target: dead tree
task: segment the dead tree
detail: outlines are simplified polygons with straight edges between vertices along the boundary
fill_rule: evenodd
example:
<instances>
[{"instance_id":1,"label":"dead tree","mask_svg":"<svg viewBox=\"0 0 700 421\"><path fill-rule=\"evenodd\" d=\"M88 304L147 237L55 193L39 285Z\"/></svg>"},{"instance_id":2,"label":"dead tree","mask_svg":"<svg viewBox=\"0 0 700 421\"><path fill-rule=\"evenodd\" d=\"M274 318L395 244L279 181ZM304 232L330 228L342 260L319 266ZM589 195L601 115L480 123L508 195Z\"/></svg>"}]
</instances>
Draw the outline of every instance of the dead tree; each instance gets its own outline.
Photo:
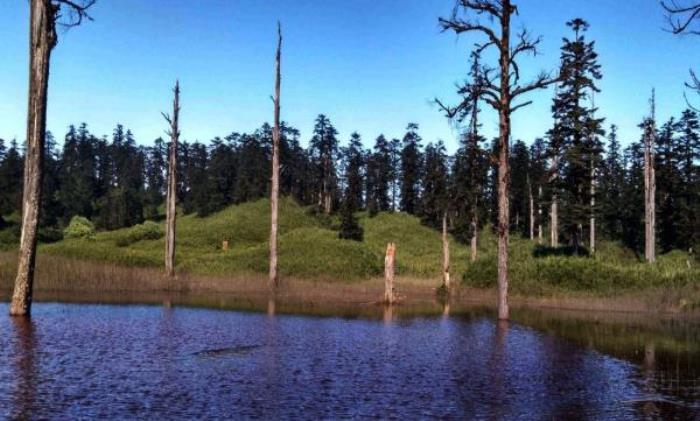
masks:
<instances>
[{"instance_id":1,"label":"dead tree","mask_svg":"<svg viewBox=\"0 0 700 421\"><path fill-rule=\"evenodd\" d=\"M596 157L595 152L592 151L590 157L590 181L589 192L590 196L589 203L590 208L589 231L589 239L590 253L595 255L596 247L596 212L595 208L596 204ZM591 90L591 113L593 120L595 120L594 115L595 110L594 97L594 92L596 91ZM594 145L595 135L594 129L589 132L590 139L589 140L591 145Z\"/></svg>"},{"instance_id":2,"label":"dead tree","mask_svg":"<svg viewBox=\"0 0 700 421\"><path fill-rule=\"evenodd\" d=\"M28 110L23 192L21 234L18 261L18 266L9 314L17 316L29 315L31 306L36 255L37 233L43 176L42 171L46 126L47 98L51 52L58 42L56 26L72 27L80 24L85 19L91 19L86 10L93 5L96 0L30 0L30 32Z\"/></svg>"},{"instance_id":3,"label":"dead tree","mask_svg":"<svg viewBox=\"0 0 700 421\"><path fill-rule=\"evenodd\" d=\"M180 110L179 99L180 92L179 81L176 81L174 90L173 111L172 117L167 114L161 113L171 128L166 132L170 137L171 141L169 150L168 169L168 181L166 195L166 225L165 248L165 272L167 277L171 278L175 278L175 249L176 227L177 178L177 156L179 137L180 133L179 128L179 114Z\"/></svg>"},{"instance_id":4,"label":"dead tree","mask_svg":"<svg viewBox=\"0 0 700 421\"><path fill-rule=\"evenodd\" d=\"M443 285L446 291L450 291L451 287L450 280L450 259L449 240L447 230L447 212L444 212L442 220L442 239L443 261Z\"/></svg>"},{"instance_id":5,"label":"dead tree","mask_svg":"<svg viewBox=\"0 0 700 421\"><path fill-rule=\"evenodd\" d=\"M509 160L509 146L511 126L511 113L531 103L531 100L513 105L515 99L533 90L545 88L559 79L542 72L534 81L520 85L520 69L516 61L520 55L536 53L540 38L532 39L527 31L523 29L516 35L517 39L516 45L511 45L511 17L517 13L517 7L509 0L458 0L449 19L439 19L441 27L457 34L476 32L484 36L487 40L475 48L480 52L492 48L496 50L498 58L498 68L484 67L481 79L467 83L478 85L478 89L470 89L465 92L477 91L481 98L499 113L498 200L498 318L504 320L509 318L509 313L507 296L508 288L509 188L510 175ZM469 106L471 99L467 96L462 103L447 111L457 112ZM480 22L479 18L485 16L487 22L494 22L496 29Z\"/></svg>"},{"instance_id":6,"label":"dead tree","mask_svg":"<svg viewBox=\"0 0 700 421\"><path fill-rule=\"evenodd\" d=\"M395 300L394 287L395 265L395 258L396 248L395 243L388 243L385 256L385 282L384 303L389 305L393 304Z\"/></svg>"},{"instance_id":7,"label":"dead tree","mask_svg":"<svg viewBox=\"0 0 700 421\"><path fill-rule=\"evenodd\" d=\"M538 217L538 243L541 244L543 243L543 222L542 224L543 219L542 202L543 190L541 184L538 187L538 211L537 209Z\"/></svg>"},{"instance_id":8,"label":"dead tree","mask_svg":"<svg viewBox=\"0 0 700 421\"><path fill-rule=\"evenodd\" d=\"M651 108L651 115L647 120L645 125L644 144L644 193L645 203L645 258L648 263L653 263L656 259L655 245L656 243L656 234L655 218L656 214L655 203L656 190L654 146L656 130L655 125L655 93L653 89L650 102Z\"/></svg>"},{"instance_id":9,"label":"dead tree","mask_svg":"<svg viewBox=\"0 0 700 421\"><path fill-rule=\"evenodd\" d=\"M274 107L274 117L272 159L271 194L270 200L271 216L269 250L269 287L274 288L278 281L277 263L278 221L279 183L280 164L279 161L280 136L280 98L281 76L281 52L282 40L281 25L278 21L278 39L276 55Z\"/></svg>"},{"instance_id":10,"label":"dead tree","mask_svg":"<svg viewBox=\"0 0 700 421\"><path fill-rule=\"evenodd\" d=\"M529 206L529 228L530 240L534 240L535 222L534 200L531 182L528 174L527 183L528 188Z\"/></svg>"},{"instance_id":11,"label":"dead tree","mask_svg":"<svg viewBox=\"0 0 700 421\"><path fill-rule=\"evenodd\" d=\"M667 18L670 31L675 34L685 34L700 35L700 29L697 28L697 23L700 22L700 1L685 1L669 0L667 1L662 1L661 4L667 14ZM700 94L700 79L692 68L689 72L691 77L690 81L685 83L686 87ZM699 109L691 105L687 98L685 99L689 106L697 111Z\"/></svg>"}]
</instances>

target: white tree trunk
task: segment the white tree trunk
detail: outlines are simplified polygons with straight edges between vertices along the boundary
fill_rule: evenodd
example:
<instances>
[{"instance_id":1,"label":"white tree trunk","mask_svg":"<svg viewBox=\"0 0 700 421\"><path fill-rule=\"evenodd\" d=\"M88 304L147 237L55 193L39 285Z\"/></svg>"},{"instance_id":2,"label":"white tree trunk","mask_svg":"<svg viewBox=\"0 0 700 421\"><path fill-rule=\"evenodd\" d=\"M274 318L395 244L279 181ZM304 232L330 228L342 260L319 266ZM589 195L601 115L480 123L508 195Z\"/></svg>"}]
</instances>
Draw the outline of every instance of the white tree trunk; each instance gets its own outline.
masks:
<instances>
[{"instance_id":1,"label":"white tree trunk","mask_svg":"<svg viewBox=\"0 0 700 421\"><path fill-rule=\"evenodd\" d=\"M451 288L450 279L450 258L449 241L447 231L447 213L444 212L442 222L442 232L443 266L443 285L448 292Z\"/></svg>"}]
</instances>

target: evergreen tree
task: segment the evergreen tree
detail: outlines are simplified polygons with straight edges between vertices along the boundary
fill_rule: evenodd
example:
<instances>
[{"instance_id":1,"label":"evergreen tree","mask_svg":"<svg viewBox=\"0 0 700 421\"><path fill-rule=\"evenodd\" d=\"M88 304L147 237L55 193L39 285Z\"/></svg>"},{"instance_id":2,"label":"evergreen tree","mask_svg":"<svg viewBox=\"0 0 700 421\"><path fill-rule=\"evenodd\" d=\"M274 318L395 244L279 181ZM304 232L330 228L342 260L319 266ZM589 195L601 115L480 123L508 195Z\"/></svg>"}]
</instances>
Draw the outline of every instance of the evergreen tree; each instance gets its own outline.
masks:
<instances>
[{"instance_id":1,"label":"evergreen tree","mask_svg":"<svg viewBox=\"0 0 700 421\"><path fill-rule=\"evenodd\" d=\"M606 156L602 163L599 187L600 206L601 226L603 234L610 239L619 240L622 238L622 221L620 211L620 199L622 195L625 182L625 169L623 165L621 148L617 133L617 126L611 125L608 137L608 144Z\"/></svg>"},{"instance_id":2,"label":"evergreen tree","mask_svg":"<svg viewBox=\"0 0 700 421\"><path fill-rule=\"evenodd\" d=\"M529 153L527 145L523 141L519 140L512 145L510 158L511 176L510 203L511 207L510 215L511 217L511 228L514 232L518 232L525 237L528 231L529 199L530 186L528 178L529 170Z\"/></svg>"},{"instance_id":3,"label":"evergreen tree","mask_svg":"<svg viewBox=\"0 0 700 421\"><path fill-rule=\"evenodd\" d=\"M400 175L401 210L410 214L418 214L419 210L420 192L420 183L422 168L421 143L421 137L417 134L418 125L414 123L409 123L407 127L407 132L404 136L402 141Z\"/></svg>"},{"instance_id":4,"label":"evergreen tree","mask_svg":"<svg viewBox=\"0 0 700 421\"><path fill-rule=\"evenodd\" d=\"M23 180L23 159L15 138L10 142L10 146L6 151L0 167L0 215L6 215L14 213L21 215L22 192Z\"/></svg>"},{"instance_id":5,"label":"evergreen tree","mask_svg":"<svg viewBox=\"0 0 700 421\"><path fill-rule=\"evenodd\" d=\"M321 114L316 118L313 134L310 143L310 154L316 168L316 171L318 207L328 214L332 211L337 189L337 182L336 165L338 157L338 142L336 137L337 131L325 115Z\"/></svg>"},{"instance_id":6,"label":"evergreen tree","mask_svg":"<svg viewBox=\"0 0 700 421\"><path fill-rule=\"evenodd\" d=\"M554 130L551 137L563 142L565 146L562 184L566 206L563 210L563 216L571 244L577 249L581 242L583 227L587 224L591 214L590 204L591 200L590 187L592 182L591 169L601 150L596 138L603 120L594 118L595 109L586 105L586 101L590 99L591 92L600 92L595 82L602 77L595 50L595 41L587 41L585 35L589 26L586 21L578 18L566 23L574 32L573 39L565 38L561 51L561 69L562 79L552 108L557 126Z\"/></svg>"},{"instance_id":7,"label":"evergreen tree","mask_svg":"<svg viewBox=\"0 0 700 421\"><path fill-rule=\"evenodd\" d=\"M448 185L449 179L446 150L442 140L435 144L429 143L426 147L424 152L425 168L422 179L423 193L420 206L421 216L423 223L436 229L440 228L442 223L442 219L448 208Z\"/></svg>"},{"instance_id":8,"label":"evergreen tree","mask_svg":"<svg viewBox=\"0 0 700 421\"><path fill-rule=\"evenodd\" d=\"M363 231L358 222L354 213L361 209L363 204L363 192L364 178L363 180L364 156L360 135L355 132L353 132L348 147L343 149L343 153L345 157L345 181L346 185L341 215L341 224L339 237L345 239L351 239L357 241L362 241L363 237Z\"/></svg>"},{"instance_id":9,"label":"evergreen tree","mask_svg":"<svg viewBox=\"0 0 700 421\"><path fill-rule=\"evenodd\" d=\"M154 146L146 148L147 158L145 164L145 179L146 185L145 192L144 209L145 217L152 220L159 219L160 215L159 208L164 202L165 186L165 178L167 171L167 146L163 139L159 137L154 142Z\"/></svg>"}]
</instances>

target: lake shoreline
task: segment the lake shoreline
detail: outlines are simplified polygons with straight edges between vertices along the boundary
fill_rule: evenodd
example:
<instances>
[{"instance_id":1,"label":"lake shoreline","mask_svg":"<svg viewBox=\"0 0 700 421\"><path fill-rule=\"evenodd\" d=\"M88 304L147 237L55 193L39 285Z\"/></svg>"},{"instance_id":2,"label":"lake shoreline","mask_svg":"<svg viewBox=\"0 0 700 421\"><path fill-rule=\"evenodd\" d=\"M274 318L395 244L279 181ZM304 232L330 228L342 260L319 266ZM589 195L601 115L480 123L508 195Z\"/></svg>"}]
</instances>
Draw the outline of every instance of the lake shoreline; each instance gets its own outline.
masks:
<instances>
[{"instance_id":1,"label":"lake shoreline","mask_svg":"<svg viewBox=\"0 0 700 421\"><path fill-rule=\"evenodd\" d=\"M258 273L235 274L230 277L216 277L193 274L179 274L173 282L164 277L161 270L153 268L119 266L108 263L79 260L55 256L40 255L37 263L35 293L38 301L73 301L104 302L113 296L115 303L129 301L129 297L148 297L148 302L159 301L161 297L191 295L204 297L219 295L247 300L259 308L269 301L271 296L266 277ZM511 294L510 307L568 311L647 314L665 318L700 320L700 308L689 308L683 291L670 290L647 290L636 292L623 292L612 298L584 292L565 292L548 296L533 296ZM383 279L379 278L353 282L341 282L321 279L311 280L283 278L274 295L274 301L280 303L301 303L318 307L339 307L348 310L352 307L378 305L383 295ZM398 307L409 307L414 303L434 302L438 305L451 305L457 307L481 306L495 309L496 290L458 286L447 300L438 294L439 280L399 276L395 282L400 301ZM0 253L0 300L11 297L14 261L12 253Z\"/></svg>"}]
</instances>

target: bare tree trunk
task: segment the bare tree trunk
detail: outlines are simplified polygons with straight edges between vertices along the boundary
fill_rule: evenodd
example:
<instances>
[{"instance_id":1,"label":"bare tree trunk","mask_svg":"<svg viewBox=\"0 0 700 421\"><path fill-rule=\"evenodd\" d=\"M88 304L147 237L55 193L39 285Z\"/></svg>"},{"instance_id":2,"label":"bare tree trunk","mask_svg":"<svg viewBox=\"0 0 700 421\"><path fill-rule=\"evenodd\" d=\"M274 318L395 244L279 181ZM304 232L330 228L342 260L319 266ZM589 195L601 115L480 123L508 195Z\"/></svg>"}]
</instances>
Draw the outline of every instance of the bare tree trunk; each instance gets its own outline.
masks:
<instances>
[{"instance_id":1,"label":"bare tree trunk","mask_svg":"<svg viewBox=\"0 0 700 421\"><path fill-rule=\"evenodd\" d=\"M393 304L395 298L393 285L394 281L395 269L395 257L396 247L394 243L388 243L386 251L385 260L385 285L384 302L387 304Z\"/></svg>"},{"instance_id":2,"label":"bare tree trunk","mask_svg":"<svg viewBox=\"0 0 700 421\"><path fill-rule=\"evenodd\" d=\"M177 81L174 90L173 113L172 119L167 115L163 115L170 124L169 134L171 138L168 165L168 182L166 196L166 228L165 251L165 265L166 277L175 278L175 249L176 227L177 177L177 156L179 136L179 113L180 109L179 102L179 93L180 95L179 81Z\"/></svg>"},{"instance_id":3,"label":"bare tree trunk","mask_svg":"<svg viewBox=\"0 0 700 421\"><path fill-rule=\"evenodd\" d=\"M655 122L655 94L652 90L651 107L651 116L647 124L646 132L644 142L644 176L645 198L645 258L648 263L654 263L656 259L655 246L655 205L656 185L654 164Z\"/></svg>"},{"instance_id":4,"label":"bare tree trunk","mask_svg":"<svg viewBox=\"0 0 700 421\"><path fill-rule=\"evenodd\" d=\"M591 254L595 254L596 248L596 228L595 205L595 199L596 189L595 185L596 179L596 171L594 162L592 157L591 161L590 178L591 178L590 185L590 206L591 214L589 224L589 236L590 250Z\"/></svg>"},{"instance_id":5,"label":"bare tree trunk","mask_svg":"<svg viewBox=\"0 0 700 421\"><path fill-rule=\"evenodd\" d=\"M27 144L25 158L21 234L17 272L10 310L10 314L14 316L30 315L36 254L37 235L42 183L42 166L44 151L48 81L51 51L56 44L55 19L59 8L47 0L30 0L30 57L27 130Z\"/></svg>"},{"instance_id":6,"label":"bare tree trunk","mask_svg":"<svg viewBox=\"0 0 700 421\"><path fill-rule=\"evenodd\" d=\"M555 248L559 246L559 238L558 236L559 232L558 209L558 202L559 198L555 186L552 196L550 215L551 247ZM553 163L552 168L553 174L550 180L551 181L555 180L558 176L558 157L555 156L553 159Z\"/></svg>"},{"instance_id":7,"label":"bare tree trunk","mask_svg":"<svg viewBox=\"0 0 700 421\"><path fill-rule=\"evenodd\" d=\"M510 0L503 0L503 15L501 19L500 56L500 73L499 134L498 194L498 225L497 229L498 239L497 268L498 303L498 320L505 320L509 319L508 294L508 254L509 232L509 185L510 179L509 156L509 147L511 123L510 118L511 108L510 75L511 58L510 51L510 21L511 7Z\"/></svg>"},{"instance_id":8,"label":"bare tree trunk","mask_svg":"<svg viewBox=\"0 0 700 421\"><path fill-rule=\"evenodd\" d=\"M442 235L443 257L443 285L448 292L451 288L450 279L450 258L449 241L447 231L447 215L446 211L443 215L442 224Z\"/></svg>"},{"instance_id":9,"label":"bare tree trunk","mask_svg":"<svg viewBox=\"0 0 700 421\"><path fill-rule=\"evenodd\" d=\"M543 243L543 238L542 209L542 185L538 186L538 243L541 244Z\"/></svg>"},{"instance_id":10,"label":"bare tree trunk","mask_svg":"<svg viewBox=\"0 0 700 421\"><path fill-rule=\"evenodd\" d=\"M530 240L534 240L535 219L534 206L534 200L533 196L532 187L528 178L528 183L529 205L529 219L530 225L529 223Z\"/></svg>"},{"instance_id":11,"label":"bare tree trunk","mask_svg":"<svg viewBox=\"0 0 700 421\"><path fill-rule=\"evenodd\" d=\"M470 257L472 262L476 261L477 257L477 253L478 231L478 224L476 212L472 213L471 228L471 239L470 243L471 255Z\"/></svg>"},{"instance_id":12,"label":"bare tree trunk","mask_svg":"<svg viewBox=\"0 0 700 421\"><path fill-rule=\"evenodd\" d=\"M278 21L278 43L276 57L276 70L274 106L273 148L272 161L271 197L270 199L271 213L270 239L269 283L270 287L273 288L278 284L277 260L278 220L279 178L279 174L280 122L280 97L281 75L280 65L281 61L281 49L282 41L281 26Z\"/></svg>"}]
</instances>

